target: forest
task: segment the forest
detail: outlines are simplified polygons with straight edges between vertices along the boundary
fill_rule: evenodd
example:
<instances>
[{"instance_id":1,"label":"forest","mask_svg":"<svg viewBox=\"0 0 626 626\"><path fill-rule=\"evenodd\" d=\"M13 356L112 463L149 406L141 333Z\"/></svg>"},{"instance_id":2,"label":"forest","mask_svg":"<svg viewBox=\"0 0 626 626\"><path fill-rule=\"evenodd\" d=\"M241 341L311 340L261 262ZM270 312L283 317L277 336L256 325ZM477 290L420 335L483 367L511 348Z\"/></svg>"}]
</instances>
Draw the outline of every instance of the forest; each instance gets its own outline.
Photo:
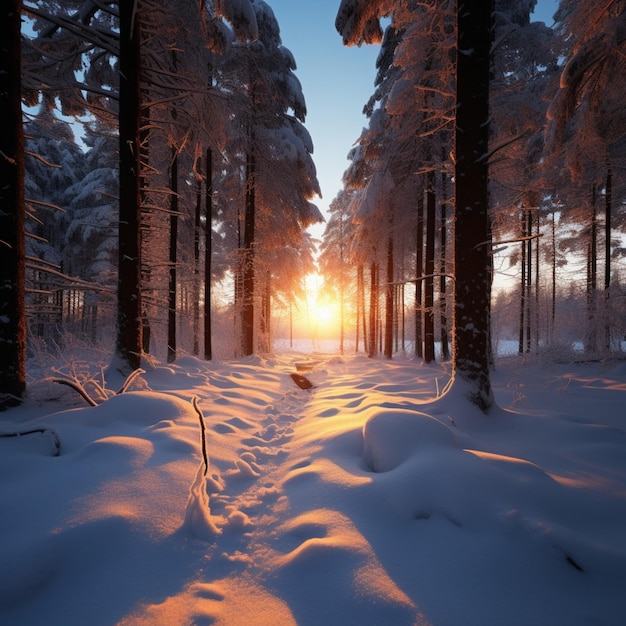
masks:
<instances>
[{"instance_id":1,"label":"forest","mask_svg":"<svg viewBox=\"0 0 626 626\"><path fill-rule=\"evenodd\" d=\"M489 409L489 366L499 340L516 340L520 354L578 349L592 359L621 351L626 325L622 280L625 181L623 92L624 4L561 0L551 26L531 20L536 1L499 0L479 6L442 0L406 4L385 0L338 1L336 29L346 45L380 45L371 98L363 105L368 123L350 151L343 187L324 216L314 202L321 193L313 158L313 141L305 126L307 110L294 56L281 42L280 28L269 3L258 0L109 2L100 0L8 1L3 7L1 193L0 392L5 406L19 401L25 391L28 357L75 342L105 347L115 368L129 375L147 355L172 362L183 353L210 359L271 353L277 321L302 306L306 276L321 276L320 297L334 306L338 349L392 358L398 351L427 362L451 360L456 373L476 385L475 402ZM325 221L322 241L317 243L308 229Z\"/></svg>"},{"instance_id":2,"label":"forest","mask_svg":"<svg viewBox=\"0 0 626 626\"><path fill-rule=\"evenodd\" d=\"M301 4L303 33L314 11L332 2L331 33L341 51L378 50L362 129L351 146L335 146L348 155L339 190L324 209L312 122L295 56L282 42L277 0L2 0L0 15L0 624L8 626L383 626L623 626L626 622L626 490L624 241L626 194L626 0L559 0L552 24L533 19L542 0L330 0Z\"/></svg>"}]
</instances>

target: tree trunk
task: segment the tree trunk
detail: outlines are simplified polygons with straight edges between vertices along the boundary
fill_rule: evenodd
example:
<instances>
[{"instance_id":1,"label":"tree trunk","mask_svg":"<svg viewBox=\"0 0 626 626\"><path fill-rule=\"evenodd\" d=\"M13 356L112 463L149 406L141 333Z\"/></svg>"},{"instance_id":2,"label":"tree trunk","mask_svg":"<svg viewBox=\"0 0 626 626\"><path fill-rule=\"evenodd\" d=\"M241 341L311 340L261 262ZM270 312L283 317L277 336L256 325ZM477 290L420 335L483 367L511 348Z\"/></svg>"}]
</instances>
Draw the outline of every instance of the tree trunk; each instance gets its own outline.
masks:
<instances>
[{"instance_id":1,"label":"tree trunk","mask_svg":"<svg viewBox=\"0 0 626 626\"><path fill-rule=\"evenodd\" d=\"M440 208L440 274L439 295L440 317L440 331L442 360L446 361L450 358L450 354L447 321L446 270L447 234L447 213L446 209L447 201L447 176L444 170L441 175L442 197Z\"/></svg>"},{"instance_id":2,"label":"tree trunk","mask_svg":"<svg viewBox=\"0 0 626 626\"><path fill-rule=\"evenodd\" d=\"M493 0L459 0L457 12L457 86L455 140L456 157L455 166L455 206L456 220L455 243L455 269L456 277L453 370L455 381L460 378L468 387L464 392L469 400L486 413L493 403L489 366L490 301L491 291L491 232L488 199L488 163L490 56L492 33Z\"/></svg>"},{"instance_id":3,"label":"tree trunk","mask_svg":"<svg viewBox=\"0 0 626 626\"><path fill-rule=\"evenodd\" d=\"M540 335L540 229L541 225L539 212L536 213L535 220L535 286L535 296L534 301L535 313L534 311L535 326L534 345L535 353L539 353Z\"/></svg>"},{"instance_id":4,"label":"tree trunk","mask_svg":"<svg viewBox=\"0 0 626 626\"><path fill-rule=\"evenodd\" d=\"M117 365L123 373L129 373L139 367L141 359L142 320L141 295L140 194L140 48L139 19L134 10L135 2L121 2L119 7L120 19L119 98L119 148L120 152L119 227L119 258L116 355L119 361Z\"/></svg>"},{"instance_id":5,"label":"tree trunk","mask_svg":"<svg viewBox=\"0 0 626 626\"><path fill-rule=\"evenodd\" d=\"M367 351L367 327L366 320L365 297L365 287L364 268L362 263L359 263L357 269L357 320L356 343L356 352L358 352L359 338L359 319L362 319L362 326L363 346L364 352Z\"/></svg>"},{"instance_id":6,"label":"tree trunk","mask_svg":"<svg viewBox=\"0 0 626 626\"><path fill-rule=\"evenodd\" d=\"M0 135L0 240L0 342L0 410L20 404L26 385L26 345L25 290L25 243L24 164L24 139L22 121L20 61L21 57L20 33L21 23L21 0L7 0L0 11L0 117L4 128Z\"/></svg>"},{"instance_id":7,"label":"tree trunk","mask_svg":"<svg viewBox=\"0 0 626 626\"><path fill-rule=\"evenodd\" d=\"M244 231L243 288L242 301L242 347L244 356L254 354L254 273L255 218L256 203L255 194L255 159L251 142L246 161L246 181Z\"/></svg>"},{"instance_id":8,"label":"tree trunk","mask_svg":"<svg viewBox=\"0 0 626 626\"><path fill-rule=\"evenodd\" d=\"M345 319L345 279L346 281L345 273L344 250L343 227L343 216L342 216L340 225L341 229L341 235L340 240L341 244L340 253L340 264L341 269L340 278L340 288L339 292L340 302L340 331L339 350L340 356L344 354Z\"/></svg>"},{"instance_id":9,"label":"tree trunk","mask_svg":"<svg viewBox=\"0 0 626 626\"><path fill-rule=\"evenodd\" d=\"M527 253L527 266L526 277L527 275L525 300L526 304L526 353L531 353L531 333L532 329L531 324L531 298L532 276L532 228L532 221L533 221L531 209L529 208L526 213L527 222L526 227L526 232L528 237L526 241Z\"/></svg>"},{"instance_id":10,"label":"tree trunk","mask_svg":"<svg viewBox=\"0 0 626 626\"><path fill-rule=\"evenodd\" d=\"M150 106L142 106L140 110L140 123L139 138L141 149L141 158L148 164L150 157ZM143 168L140 174L139 186L140 202L140 232L145 232L150 228L149 221L150 215L141 208L148 204L148 192L150 176L147 168ZM150 354L151 334L149 308L147 302L142 297L142 315L141 338L142 354ZM145 253L146 241L140 237L140 243L142 247L140 277L140 287L142 294L150 289L152 268L149 262L145 262L146 257ZM150 101L149 88L145 85L139 89L141 102L145 103Z\"/></svg>"},{"instance_id":11,"label":"tree trunk","mask_svg":"<svg viewBox=\"0 0 626 626\"><path fill-rule=\"evenodd\" d=\"M370 266L370 298L369 321L368 357L373 358L377 353L377 321L378 299L378 265L373 261Z\"/></svg>"},{"instance_id":12,"label":"tree trunk","mask_svg":"<svg viewBox=\"0 0 626 626\"><path fill-rule=\"evenodd\" d=\"M205 257L204 280L204 356L205 360L212 360L212 354L211 292L212 270L212 209L213 191L212 152L210 148L206 149L206 195L205 224Z\"/></svg>"},{"instance_id":13,"label":"tree trunk","mask_svg":"<svg viewBox=\"0 0 626 626\"><path fill-rule=\"evenodd\" d=\"M400 316L401 326L401 341L402 351L405 355L406 332L405 325L405 285L404 283L400 285L400 303L399 307L401 318Z\"/></svg>"},{"instance_id":14,"label":"tree trunk","mask_svg":"<svg viewBox=\"0 0 626 626\"><path fill-rule=\"evenodd\" d=\"M592 187L591 206L592 211L590 233L590 240L588 248L588 266L586 291L587 301L587 321L588 325L587 334L587 340L585 348L587 352L592 354L597 351L597 322L596 318L597 274L597 189L595 183Z\"/></svg>"},{"instance_id":15,"label":"tree trunk","mask_svg":"<svg viewBox=\"0 0 626 626\"><path fill-rule=\"evenodd\" d=\"M270 337L271 333L271 323L270 319L271 313L271 277L269 269L265 270L264 286L261 297L260 318L260 342L262 347L262 351L269 352L271 348L271 341Z\"/></svg>"},{"instance_id":16,"label":"tree trunk","mask_svg":"<svg viewBox=\"0 0 626 626\"><path fill-rule=\"evenodd\" d=\"M521 221L521 234L522 240L521 245L522 249L521 262L520 300L519 319L519 334L518 353L523 355L525 347L525 327L526 305L527 296L526 292L527 282L527 264L526 260L527 248L526 243L527 231L526 210L522 206Z\"/></svg>"},{"instance_id":17,"label":"tree trunk","mask_svg":"<svg viewBox=\"0 0 626 626\"><path fill-rule=\"evenodd\" d=\"M554 332L556 317L556 267L557 263L556 248L556 214L553 210L552 214L551 225L551 236L552 258L552 269L551 280L552 284L550 326L550 343L552 343L554 339Z\"/></svg>"},{"instance_id":18,"label":"tree trunk","mask_svg":"<svg viewBox=\"0 0 626 626\"><path fill-rule=\"evenodd\" d=\"M170 230L169 253L169 278L168 301L168 331L167 362L171 363L176 360L177 352L177 330L176 325L177 293L177 250L178 228L178 155L175 147L172 147L172 161L170 167Z\"/></svg>"},{"instance_id":19,"label":"tree trunk","mask_svg":"<svg viewBox=\"0 0 626 626\"><path fill-rule=\"evenodd\" d=\"M605 333L605 348L608 354L611 348L610 299L611 269L611 242L612 202L612 179L613 177L610 165L607 170L605 192L605 263L604 286L604 301Z\"/></svg>"},{"instance_id":20,"label":"tree trunk","mask_svg":"<svg viewBox=\"0 0 626 626\"><path fill-rule=\"evenodd\" d=\"M423 258L424 226L424 205L423 192L420 187L417 204L416 237L416 267L415 274L416 278L415 289L415 357L419 359L423 359L423 284L422 279L424 272L423 267L424 263Z\"/></svg>"},{"instance_id":21,"label":"tree trunk","mask_svg":"<svg viewBox=\"0 0 626 626\"><path fill-rule=\"evenodd\" d=\"M427 175L426 208L426 218L425 222L426 230L425 262L424 269L425 274L424 289L424 359L427 364L435 360L434 306L434 281L435 259L435 237L436 205L435 172L430 170Z\"/></svg>"},{"instance_id":22,"label":"tree trunk","mask_svg":"<svg viewBox=\"0 0 626 626\"><path fill-rule=\"evenodd\" d=\"M391 231L388 236L387 249L387 271L386 273L387 283L385 291L385 322L384 345L384 354L386 358L391 359L393 355L393 321L394 309L393 296L394 292L393 285L393 277L394 273L393 260L394 253L393 242L393 235Z\"/></svg>"},{"instance_id":23,"label":"tree trunk","mask_svg":"<svg viewBox=\"0 0 626 626\"><path fill-rule=\"evenodd\" d=\"M202 184L200 175L201 165L201 157L198 157L195 164L196 180L196 203L194 215L194 279L193 286L194 292L192 305L193 327L193 347L192 352L194 356L199 356L199 339L200 317L200 239L201 217L202 197L201 193L202 189Z\"/></svg>"}]
</instances>

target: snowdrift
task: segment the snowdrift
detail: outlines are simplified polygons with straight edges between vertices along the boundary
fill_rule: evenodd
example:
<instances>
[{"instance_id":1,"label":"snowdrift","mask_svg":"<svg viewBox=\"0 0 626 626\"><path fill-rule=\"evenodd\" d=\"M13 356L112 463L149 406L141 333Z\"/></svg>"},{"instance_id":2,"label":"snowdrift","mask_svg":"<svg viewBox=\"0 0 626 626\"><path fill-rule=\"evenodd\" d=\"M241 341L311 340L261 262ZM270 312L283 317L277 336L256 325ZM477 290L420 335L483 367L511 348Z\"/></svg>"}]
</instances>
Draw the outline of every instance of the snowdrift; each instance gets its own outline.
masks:
<instances>
[{"instance_id":1,"label":"snowdrift","mask_svg":"<svg viewBox=\"0 0 626 626\"><path fill-rule=\"evenodd\" d=\"M185 358L170 366L152 366L125 392L86 409L69 389L51 399L49 386L31 385L31 401L0 416L0 433L39 430L23 437L0 437L0 623L10 625L225 625L414 624L438 626L596 624L620 626L626 622L626 431L623 408L626 400L626 365L532 366L511 358L500 363L493 379L498 407L487 417L454 400L432 401L449 378L444 368L400 359L390 362L354 357L289 354L218 363ZM313 386L301 390L289 374L302 371ZM201 443L204 427L209 459L206 467ZM55 457L54 435L61 445Z\"/></svg>"}]
</instances>

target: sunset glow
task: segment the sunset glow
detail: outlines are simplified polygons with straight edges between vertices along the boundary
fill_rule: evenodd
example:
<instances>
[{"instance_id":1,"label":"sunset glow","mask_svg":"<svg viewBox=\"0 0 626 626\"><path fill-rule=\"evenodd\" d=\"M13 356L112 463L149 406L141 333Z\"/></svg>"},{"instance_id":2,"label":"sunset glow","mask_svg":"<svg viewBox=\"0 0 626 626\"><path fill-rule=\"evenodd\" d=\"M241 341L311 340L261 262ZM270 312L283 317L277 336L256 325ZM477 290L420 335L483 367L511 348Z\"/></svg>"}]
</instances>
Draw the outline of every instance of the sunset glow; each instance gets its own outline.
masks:
<instances>
[{"instance_id":1,"label":"sunset glow","mask_svg":"<svg viewBox=\"0 0 626 626\"><path fill-rule=\"evenodd\" d=\"M306 279L305 283L306 291L305 324L312 339L320 336L329 337L333 337L338 336L340 324L340 303L323 291L323 278L318 274L310 274Z\"/></svg>"},{"instance_id":2,"label":"sunset glow","mask_svg":"<svg viewBox=\"0 0 626 626\"><path fill-rule=\"evenodd\" d=\"M329 305L323 305L316 305L315 315L317 319L320 323L327 323L332 320L333 314Z\"/></svg>"}]
</instances>

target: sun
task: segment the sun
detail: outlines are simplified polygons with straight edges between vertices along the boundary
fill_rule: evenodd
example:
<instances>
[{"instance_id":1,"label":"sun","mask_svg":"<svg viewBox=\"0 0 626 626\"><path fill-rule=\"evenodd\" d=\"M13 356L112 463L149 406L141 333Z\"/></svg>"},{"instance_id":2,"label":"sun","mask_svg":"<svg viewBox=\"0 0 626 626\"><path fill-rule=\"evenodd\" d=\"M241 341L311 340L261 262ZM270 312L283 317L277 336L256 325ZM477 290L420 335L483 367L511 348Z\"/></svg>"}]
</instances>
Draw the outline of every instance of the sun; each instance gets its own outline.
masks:
<instances>
[{"instance_id":1,"label":"sun","mask_svg":"<svg viewBox=\"0 0 626 626\"><path fill-rule=\"evenodd\" d=\"M301 303L300 316L296 323L303 335L313 339L319 339L334 338L339 335L342 311L339 301L330 293L323 290L323 278L318 274L308 274L304 280L305 293Z\"/></svg>"},{"instance_id":2,"label":"sun","mask_svg":"<svg viewBox=\"0 0 626 626\"><path fill-rule=\"evenodd\" d=\"M315 316L319 322L325 324L331 321L333 317L333 313L332 309L329 305L321 304L316 306L315 312Z\"/></svg>"}]
</instances>

